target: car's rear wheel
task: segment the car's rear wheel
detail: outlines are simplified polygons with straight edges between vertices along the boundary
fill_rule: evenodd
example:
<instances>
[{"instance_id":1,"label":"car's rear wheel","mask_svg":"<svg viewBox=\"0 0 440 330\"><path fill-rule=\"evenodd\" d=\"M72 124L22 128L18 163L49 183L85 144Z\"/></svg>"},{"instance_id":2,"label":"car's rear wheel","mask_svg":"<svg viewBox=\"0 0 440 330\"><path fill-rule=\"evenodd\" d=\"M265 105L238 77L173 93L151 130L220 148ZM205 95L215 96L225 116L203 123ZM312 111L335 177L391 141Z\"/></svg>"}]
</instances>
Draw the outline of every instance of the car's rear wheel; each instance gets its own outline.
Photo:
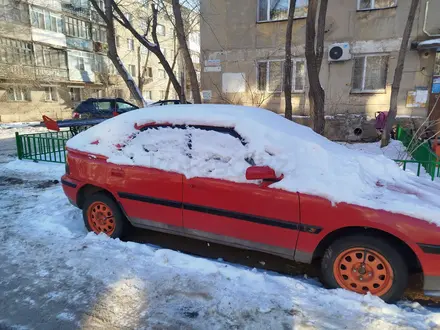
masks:
<instances>
[{"instance_id":1,"label":"car's rear wheel","mask_svg":"<svg viewBox=\"0 0 440 330\"><path fill-rule=\"evenodd\" d=\"M109 196L106 193L98 192L86 198L83 208L83 216L85 225L88 230L97 233L95 234L104 233L113 238L120 238L124 232L126 226L126 222L124 216L116 202Z\"/></svg>"},{"instance_id":2,"label":"car's rear wheel","mask_svg":"<svg viewBox=\"0 0 440 330\"><path fill-rule=\"evenodd\" d=\"M407 286L408 278L408 268L403 258L396 248L382 239L368 236L349 236L334 242L326 251L321 263L322 279L325 285L331 288L342 288L362 294L370 293L379 297L388 302L393 302L399 299L403 294Z\"/></svg>"}]
</instances>

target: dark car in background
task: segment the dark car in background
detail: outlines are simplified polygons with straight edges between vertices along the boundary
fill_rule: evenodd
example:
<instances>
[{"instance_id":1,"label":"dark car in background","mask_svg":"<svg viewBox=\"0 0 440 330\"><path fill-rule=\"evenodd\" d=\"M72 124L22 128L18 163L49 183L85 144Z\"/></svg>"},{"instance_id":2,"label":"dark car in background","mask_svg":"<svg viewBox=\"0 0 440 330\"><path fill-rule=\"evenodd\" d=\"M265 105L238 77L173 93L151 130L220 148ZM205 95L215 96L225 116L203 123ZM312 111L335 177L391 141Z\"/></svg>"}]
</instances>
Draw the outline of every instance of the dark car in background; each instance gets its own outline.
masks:
<instances>
[{"instance_id":1,"label":"dark car in background","mask_svg":"<svg viewBox=\"0 0 440 330\"><path fill-rule=\"evenodd\" d=\"M152 103L151 106L157 106L172 105L176 105L181 104L181 101L179 100L159 100L159 101ZM190 102L186 102L186 104L191 104Z\"/></svg>"},{"instance_id":2,"label":"dark car in background","mask_svg":"<svg viewBox=\"0 0 440 330\"><path fill-rule=\"evenodd\" d=\"M135 105L128 102L121 98L89 98L78 105L74 110L72 116L75 119L100 118L110 118L116 115L124 113L133 110L140 108Z\"/></svg>"}]
</instances>

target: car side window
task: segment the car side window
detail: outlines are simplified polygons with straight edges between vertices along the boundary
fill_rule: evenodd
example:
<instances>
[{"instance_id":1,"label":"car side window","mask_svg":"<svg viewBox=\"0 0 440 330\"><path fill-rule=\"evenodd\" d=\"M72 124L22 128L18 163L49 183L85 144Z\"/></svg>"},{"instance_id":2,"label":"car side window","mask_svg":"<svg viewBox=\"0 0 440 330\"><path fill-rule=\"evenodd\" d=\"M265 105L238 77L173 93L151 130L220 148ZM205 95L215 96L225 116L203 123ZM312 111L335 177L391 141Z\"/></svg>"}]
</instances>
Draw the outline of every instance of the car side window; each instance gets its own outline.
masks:
<instances>
[{"instance_id":1,"label":"car side window","mask_svg":"<svg viewBox=\"0 0 440 330\"><path fill-rule=\"evenodd\" d=\"M118 111L127 111L132 110L137 108L132 105L127 103L121 102L117 102L117 107Z\"/></svg>"},{"instance_id":2,"label":"car side window","mask_svg":"<svg viewBox=\"0 0 440 330\"><path fill-rule=\"evenodd\" d=\"M95 103L95 106L98 111L111 111L111 102L109 101L100 101Z\"/></svg>"},{"instance_id":3,"label":"car side window","mask_svg":"<svg viewBox=\"0 0 440 330\"><path fill-rule=\"evenodd\" d=\"M142 128L120 151L132 160L134 165L139 165L182 173L190 177L209 177L236 181L240 179L244 180L246 169L251 165L248 148L246 144L233 129L227 128L200 126L188 126L182 125L172 126L164 125L162 126L150 126Z\"/></svg>"},{"instance_id":4,"label":"car side window","mask_svg":"<svg viewBox=\"0 0 440 330\"><path fill-rule=\"evenodd\" d=\"M191 174L196 176L220 178L228 180L229 179L233 180L244 177L245 172L249 165L249 153L246 145L241 139L239 135L232 129L211 127L195 126L187 128L189 143L189 154L191 161Z\"/></svg>"}]
</instances>

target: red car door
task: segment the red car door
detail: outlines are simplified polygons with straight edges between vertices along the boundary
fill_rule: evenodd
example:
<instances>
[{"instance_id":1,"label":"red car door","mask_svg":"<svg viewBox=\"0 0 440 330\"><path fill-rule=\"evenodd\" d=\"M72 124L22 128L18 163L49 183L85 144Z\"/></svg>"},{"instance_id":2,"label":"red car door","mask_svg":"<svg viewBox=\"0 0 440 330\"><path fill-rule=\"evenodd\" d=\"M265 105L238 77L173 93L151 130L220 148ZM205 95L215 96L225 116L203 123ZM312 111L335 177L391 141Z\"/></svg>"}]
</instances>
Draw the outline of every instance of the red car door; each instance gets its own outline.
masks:
<instances>
[{"instance_id":1,"label":"red car door","mask_svg":"<svg viewBox=\"0 0 440 330\"><path fill-rule=\"evenodd\" d=\"M185 230L191 235L217 242L276 254L291 258L293 257L300 227L299 220L299 199L298 194L271 188L263 183L251 182L236 182L230 179L222 179L199 176L183 180L183 222ZM232 156L241 154L240 148L246 149L244 144L240 140L236 133L222 132L212 128L210 132L206 129L195 134L191 133L192 157L192 163L198 170L194 173L212 173L220 168L225 178L236 177L243 181L246 169L249 165L244 158ZM200 151L200 146L206 146L205 150Z\"/></svg>"},{"instance_id":2,"label":"red car door","mask_svg":"<svg viewBox=\"0 0 440 330\"><path fill-rule=\"evenodd\" d=\"M176 150L181 150L180 140L185 134L184 130L174 130L168 127L155 128L150 127L143 131L121 148L121 152L129 154L135 164L140 162L144 166L120 166L111 164L110 174L108 179L109 185L115 190L119 200L131 222L138 226L156 229L165 228L169 230L178 230L182 228L182 187L183 175L172 170L166 171L154 167L169 168L175 156Z\"/></svg>"}]
</instances>

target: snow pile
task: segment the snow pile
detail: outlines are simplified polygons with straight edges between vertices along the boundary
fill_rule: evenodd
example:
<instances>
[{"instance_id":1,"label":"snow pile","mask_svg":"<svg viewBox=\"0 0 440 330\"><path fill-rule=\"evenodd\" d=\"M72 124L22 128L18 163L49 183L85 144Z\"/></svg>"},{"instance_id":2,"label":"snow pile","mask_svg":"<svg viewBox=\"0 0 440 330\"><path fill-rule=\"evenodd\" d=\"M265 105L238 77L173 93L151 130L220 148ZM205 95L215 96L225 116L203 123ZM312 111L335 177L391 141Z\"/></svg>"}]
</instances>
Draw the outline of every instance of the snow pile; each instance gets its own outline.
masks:
<instances>
[{"instance_id":1,"label":"snow pile","mask_svg":"<svg viewBox=\"0 0 440 330\"><path fill-rule=\"evenodd\" d=\"M284 174L284 179L271 186L289 191L316 195L326 198L335 203L345 202L422 218L440 225L440 200L438 196L440 185L416 177L403 171L391 160L382 155L373 155L351 150L339 144L334 143L315 133L310 129L287 120L265 109L225 105L177 105L142 109L130 112L108 120L72 138L66 145L70 148L105 156L110 163L153 167L179 172L188 177L207 176L241 182L245 182L245 169L250 165L244 163L245 158L252 158L256 165L269 165L279 174ZM139 126L153 122L158 124L169 123L176 125L206 125L233 128L246 141L241 146L227 142L226 138L219 139L217 132L194 134L194 142L187 143L188 134L177 129L158 129L155 134L139 131ZM118 148L122 143L126 147ZM216 170L218 166L223 166L220 170Z\"/></svg>"}]
</instances>

